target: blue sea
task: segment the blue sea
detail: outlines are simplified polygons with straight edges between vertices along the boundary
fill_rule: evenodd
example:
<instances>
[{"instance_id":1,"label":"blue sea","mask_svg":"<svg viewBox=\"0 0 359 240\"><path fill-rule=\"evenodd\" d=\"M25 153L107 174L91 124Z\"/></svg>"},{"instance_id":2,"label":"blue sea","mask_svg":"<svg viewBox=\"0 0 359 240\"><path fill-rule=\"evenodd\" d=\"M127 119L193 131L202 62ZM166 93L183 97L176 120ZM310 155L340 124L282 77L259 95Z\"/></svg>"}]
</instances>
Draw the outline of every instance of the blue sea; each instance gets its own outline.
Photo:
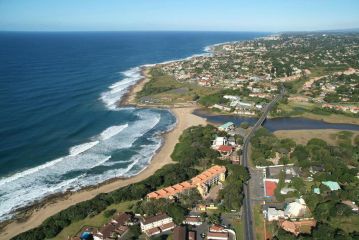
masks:
<instances>
[{"instance_id":1,"label":"blue sea","mask_svg":"<svg viewBox=\"0 0 359 240\"><path fill-rule=\"evenodd\" d=\"M16 209L30 204L52 194L68 191L74 191L87 186L95 185L115 177L127 177L138 173L147 166L155 152L162 144L160 133L173 127L177 120L168 110L140 109L129 107L116 108L116 104L126 92L128 88L141 78L138 66L185 58L195 54L203 54L206 46L223 42L253 39L266 33L224 32L64 32L43 33L19 32L1 32L0 38L0 220L8 219Z\"/></svg>"}]
</instances>

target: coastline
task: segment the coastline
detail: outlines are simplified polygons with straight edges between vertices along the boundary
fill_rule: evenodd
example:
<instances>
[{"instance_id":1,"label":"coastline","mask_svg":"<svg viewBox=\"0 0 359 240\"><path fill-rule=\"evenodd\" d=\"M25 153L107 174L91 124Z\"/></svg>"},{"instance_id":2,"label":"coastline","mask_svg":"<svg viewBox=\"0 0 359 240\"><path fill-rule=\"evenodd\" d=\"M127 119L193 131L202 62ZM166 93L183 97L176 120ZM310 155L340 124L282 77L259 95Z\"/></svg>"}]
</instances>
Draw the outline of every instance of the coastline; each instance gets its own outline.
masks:
<instances>
[{"instance_id":1,"label":"coastline","mask_svg":"<svg viewBox=\"0 0 359 240\"><path fill-rule=\"evenodd\" d=\"M128 89L128 91L122 98L118 104L118 107L122 106L151 107L160 107L165 108L172 112L176 118L176 125L170 130L162 134L163 142L162 146L158 149L147 166L136 175L126 178L117 178L109 180L98 185L85 188L75 192L69 192L46 198L38 204L25 208L28 214L27 218L19 221L13 220L4 223L5 226L0 230L0 239L9 239L21 233L36 227L49 217L71 206L84 201L89 200L101 193L107 193L126 186L143 180L154 174L158 170L164 166L173 162L170 156L182 133L186 129L192 126L201 125L206 125L206 119L197 116L191 113L199 107L195 105L181 106L147 106L139 105L135 103L136 94L141 91L145 84L150 80L148 70L149 69L142 65L141 74L142 78Z\"/></svg>"}]
</instances>

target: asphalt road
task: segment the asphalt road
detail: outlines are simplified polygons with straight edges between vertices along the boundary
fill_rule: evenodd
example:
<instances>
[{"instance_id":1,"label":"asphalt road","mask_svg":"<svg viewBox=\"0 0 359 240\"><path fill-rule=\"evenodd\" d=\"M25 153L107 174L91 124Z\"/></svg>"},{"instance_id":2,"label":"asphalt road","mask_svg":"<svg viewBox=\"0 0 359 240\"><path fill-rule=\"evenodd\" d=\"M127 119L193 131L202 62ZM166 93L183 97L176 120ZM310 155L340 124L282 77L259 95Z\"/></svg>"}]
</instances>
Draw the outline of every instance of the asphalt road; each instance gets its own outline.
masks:
<instances>
[{"instance_id":1,"label":"asphalt road","mask_svg":"<svg viewBox=\"0 0 359 240\"><path fill-rule=\"evenodd\" d=\"M248 149L251 138L258 129L263 123L266 118L267 118L268 114L275 104L281 99L285 92L284 88L282 87L280 94L275 97L265 108L261 116L256 123L252 128L248 135L244 138L244 142L242 152L242 164L244 167L248 167ZM249 183L245 183L243 190L245 196L243 202L243 212L242 217L245 221L245 227L244 236L246 240L254 240L255 236L253 232L253 220L251 204L249 190Z\"/></svg>"}]
</instances>

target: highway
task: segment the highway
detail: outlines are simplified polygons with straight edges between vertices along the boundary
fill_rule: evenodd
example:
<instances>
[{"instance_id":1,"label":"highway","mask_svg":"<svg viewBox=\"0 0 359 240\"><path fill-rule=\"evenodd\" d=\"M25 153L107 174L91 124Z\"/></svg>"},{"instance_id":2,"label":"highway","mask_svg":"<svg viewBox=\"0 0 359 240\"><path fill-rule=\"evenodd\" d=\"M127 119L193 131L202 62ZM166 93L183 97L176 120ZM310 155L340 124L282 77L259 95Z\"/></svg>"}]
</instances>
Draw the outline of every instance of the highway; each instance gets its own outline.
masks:
<instances>
[{"instance_id":1,"label":"highway","mask_svg":"<svg viewBox=\"0 0 359 240\"><path fill-rule=\"evenodd\" d=\"M280 92L266 107L265 107L261 116L252 128L248 134L244 137L242 153L242 165L247 168L248 166L248 150L251 138L258 129L263 123L271 110L283 96L285 92L283 85ZM249 183L245 183L243 190L244 194L243 207L242 217L245 221L244 236L246 240L254 240L255 236L253 232L253 221L251 204L249 190Z\"/></svg>"}]
</instances>

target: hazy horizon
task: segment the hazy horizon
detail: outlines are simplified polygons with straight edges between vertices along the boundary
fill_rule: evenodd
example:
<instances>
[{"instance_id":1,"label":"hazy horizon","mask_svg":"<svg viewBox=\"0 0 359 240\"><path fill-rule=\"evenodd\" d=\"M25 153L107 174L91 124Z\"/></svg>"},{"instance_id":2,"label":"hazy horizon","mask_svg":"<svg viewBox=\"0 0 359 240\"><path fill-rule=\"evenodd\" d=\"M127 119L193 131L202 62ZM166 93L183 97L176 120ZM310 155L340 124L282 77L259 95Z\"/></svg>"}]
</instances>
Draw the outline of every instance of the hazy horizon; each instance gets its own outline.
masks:
<instances>
[{"instance_id":1,"label":"hazy horizon","mask_svg":"<svg viewBox=\"0 0 359 240\"><path fill-rule=\"evenodd\" d=\"M309 1L295 0L288 1L280 0L267 1L263 0L258 0L254 2L229 0L220 1L208 0L188 1L172 1L156 0L152 1L136 0L130 2L110 0L106 1L93 1L79 0L74 2L69 0L59 1L31 0L13 0L11 1L0 1L0 31L196 31L253 32L281 32L304 31L324 31L354 29L359 28L359 15L355 9L359 9L359 1L351 0L334 0L330 1L324 0Z\"/></svg>"}]
</instances>

